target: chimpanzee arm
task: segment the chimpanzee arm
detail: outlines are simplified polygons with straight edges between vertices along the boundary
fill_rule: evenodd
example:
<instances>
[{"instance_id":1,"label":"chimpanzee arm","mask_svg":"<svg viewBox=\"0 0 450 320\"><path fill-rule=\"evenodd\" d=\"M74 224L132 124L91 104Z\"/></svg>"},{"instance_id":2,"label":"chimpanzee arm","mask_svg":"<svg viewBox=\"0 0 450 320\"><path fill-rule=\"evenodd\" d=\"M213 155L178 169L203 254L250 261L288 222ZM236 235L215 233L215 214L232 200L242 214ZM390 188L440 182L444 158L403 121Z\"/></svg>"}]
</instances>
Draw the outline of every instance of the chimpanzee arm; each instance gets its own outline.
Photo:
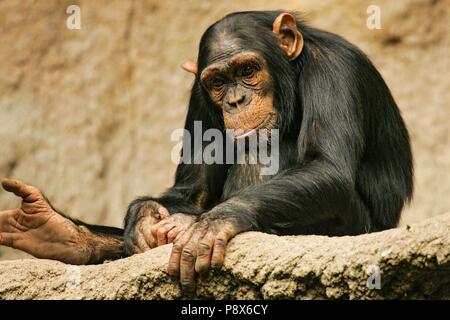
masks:
<instances>
[{"instance_id":1,"label":"chimpanzee arm","mask_svg":"<svg viewBox=\"0 0 450 320\"><path fill-rule=\"evenodd\" d=\"M333 235L358 234L370 230L370 221L368 212L355 190L353 177L342 173L339 167L324 159L317 159L303 166L294 167L265 183L249 187L243 190L237 195L218 205L200 218L205 221L220 219L226 220L231 218L237 225L238 231L253 230L282 235L291 234L320 234Z\"/></svg>"},{"instance_id":2,"label":"chimpanzee arm","mask_svg":"<svg viewBox=\"0 0 450 320\"><path fill-rule=\"evenodd\" d=\"M356 132L349 127L334 125L332 129L327 129L324 121L315 120L325 124L314 124L320 127L315 138L317 146L309 146L314 149L314 159L285 170L266 182L248 187L240 191L237 195L218 205L202 216L205 221L212 219L235 219L239 230L255 230L278 234L357 234L370 230L369 215L355 188L357 157L359 146L355 145L354 138L361 134ZM344 129L340 133L336 126ZM350 128L348 133L344 132Z\"/></svg>"}]
</instances>

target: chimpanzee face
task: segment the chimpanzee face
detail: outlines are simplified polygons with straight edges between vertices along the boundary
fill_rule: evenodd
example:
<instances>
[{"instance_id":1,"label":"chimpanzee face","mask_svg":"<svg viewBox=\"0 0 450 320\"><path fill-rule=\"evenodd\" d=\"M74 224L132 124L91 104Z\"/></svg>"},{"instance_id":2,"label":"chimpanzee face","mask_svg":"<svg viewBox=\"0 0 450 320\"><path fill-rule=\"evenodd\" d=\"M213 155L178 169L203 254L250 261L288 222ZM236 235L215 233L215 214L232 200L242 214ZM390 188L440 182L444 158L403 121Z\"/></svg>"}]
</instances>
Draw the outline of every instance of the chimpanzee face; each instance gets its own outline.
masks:
<instances>
[{"instance_id":1,"label":"chimpanzee face","mask_svg":"<svg viewBox=\"0 0 450 320\"><path fill-rule=\"evenodd\" d=\"M250 49L248 45L233 35L233 31L226 28L214 34L213 38L208 39L205 48L206 64L198 75L202 86L207 92L212 101L221 111L226 129L240 129L240 132L235 132L236 139L245 137L261 129L272 129L277 128L277 112L274 106L274 83L266 61L260 52ZM303 38L297 27L295 17L288 13L282 13L273 22L272 31L276 38L279 46L285 53L288 60L294 60L299 57L303 47ZM182 66L186 71L197 75L198 70L198 64L187 60ZM200 55L205 53L201 50Z\"/></svg>"},{"instance_id":2,"label":"chimpanzee face","mask_svg":"<svg viewBox=\"0 0 450 320\"><path fill-rule=\"evenodd\" d=\"M262 56L256 52L233 50L238 52L231 54L223 54L224 52L220 50L221 54L210 59L212 61L202 72L200 76L203 87L205 88L214 104L221 109L226 129L243 129L236 138L243 137L262 128L267 129L275 128L276 124L276 112L273 102L273 90L272 79L268 69L267 64Z\"/></svg>"}]
</instances>

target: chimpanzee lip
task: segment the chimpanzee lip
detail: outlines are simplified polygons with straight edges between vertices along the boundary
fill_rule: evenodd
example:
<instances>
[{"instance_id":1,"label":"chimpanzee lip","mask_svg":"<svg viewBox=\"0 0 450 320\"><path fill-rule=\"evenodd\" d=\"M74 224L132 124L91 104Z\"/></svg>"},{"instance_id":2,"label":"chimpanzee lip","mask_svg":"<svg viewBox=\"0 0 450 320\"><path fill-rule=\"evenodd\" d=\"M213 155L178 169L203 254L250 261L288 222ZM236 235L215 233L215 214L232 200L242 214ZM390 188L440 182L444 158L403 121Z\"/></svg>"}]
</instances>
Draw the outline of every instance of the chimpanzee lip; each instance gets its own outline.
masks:
<instances>
[{"instance_id":1,"label":"chimpanzee lip","mask_svg":"<svg viewBox=\"0 0 450 320\"><path fill-rule=\"evenodd\" d=\"M259 129L260 129L266 125L271 119L275 114L274 113L270 113L255 127L250 129L236 129L234 132L234 139L238 140L249 136L253 134ZM237 134L236 136L236 131L241 132L241 130L243 130L243 133L241 134Z\"/></svg>"}]
</instances>

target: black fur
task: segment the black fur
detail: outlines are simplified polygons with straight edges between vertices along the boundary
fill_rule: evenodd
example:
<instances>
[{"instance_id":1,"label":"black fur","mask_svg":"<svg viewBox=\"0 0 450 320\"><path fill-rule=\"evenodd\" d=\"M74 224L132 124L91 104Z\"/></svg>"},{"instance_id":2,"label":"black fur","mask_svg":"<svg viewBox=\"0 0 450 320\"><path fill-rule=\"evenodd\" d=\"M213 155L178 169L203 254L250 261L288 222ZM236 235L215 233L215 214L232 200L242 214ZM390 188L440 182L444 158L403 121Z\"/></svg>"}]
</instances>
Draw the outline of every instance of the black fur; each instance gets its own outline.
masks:
<instances>
[{"instance_id":1,"label":"black fur","mask_svg":"<svg viewBox=\"0 0 450 320\"><path fill-rule=\"evenodd\" d=\"M243 12L231 14L214 24L206 31L201 40L198 59L199 71L192 90L185 127L193 135L194 120L202 121L203 129L214 128L224 129L222 116L200 84L198 76L209 63L209 51L225 34L237 40L243 50L256 51L265 58L275 85L275 106L278 112L277 123L280 129L280 170L275 176L256 182L236 166L180 164L176 172L175 184L162 197L154 199L168 208L171 213L180 212L198 215L210 211L222 212L223 216L232 215L251 224L252 229L281 235L298 234L352 235L395 227L398 223L404 203L410 200L413 189L413 164L408 134L396 104L384 80L363 52L339 36L309 27L298 18L298 28L304 38L304 47L299 59L290 62L277 43L277 39L272 30L272 24L281 11ZM148 198L133 201L127 212L125 238L133 226L132 222L140 207ZM201 208L195 204L199 192L207 191L207 200Z\"/></svg>"}]
</instances>

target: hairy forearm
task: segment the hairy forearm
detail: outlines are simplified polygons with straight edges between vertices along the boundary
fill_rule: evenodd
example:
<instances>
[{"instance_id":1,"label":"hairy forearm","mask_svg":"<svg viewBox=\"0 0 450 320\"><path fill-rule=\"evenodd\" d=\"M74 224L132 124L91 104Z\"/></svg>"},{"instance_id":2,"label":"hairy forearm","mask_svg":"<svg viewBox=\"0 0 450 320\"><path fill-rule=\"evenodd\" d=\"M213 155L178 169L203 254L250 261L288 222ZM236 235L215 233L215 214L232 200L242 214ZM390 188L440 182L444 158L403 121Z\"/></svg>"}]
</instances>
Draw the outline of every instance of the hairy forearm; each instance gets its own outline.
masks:
<instances>
[{"instance_id":1,"label":"hairy forearm","mask_svg":"<svg viewBox=\"0 0 450 320\"><path fill-rule=\"evenodd\" d=\"M88 224L80 220L69 217L66 215L59 212L62 215L73 222L77 226L81 237L85 240L82 242L86 244L89 258L86 264L98 264L108 260L118 259L124 257L124 230L120 228L105 226Z\"/></svg>"},{"instance_id":2,"label":"hairy forearm","mask_svg":"<svg viewBox=\"0 0 450 320\"><path fill-rule=\"evenodd\" d=\"M61 215L72 221L78 228L81 238L84 239L83 243L87 246L86 250L88 253L88 260L85 264L97 264L102 263L107 260L112 260L124 257L124 229L114 227L88 224L75 218L72 218L60 212L57 212Z\"/></svg>"},{"instance_id":3,"label":"hairy forearm","mask_svg":"<svg viewBox=\"0 0 450 320\"><path fill-rule=\"evenodd\" d=\"M124 255L124 241L122 235L110 234L96 232L83 225L78 226L80 233L81 237L85 238L85 242L88 247L89 257L87 264L96 264L101 263L107 260L110 260L122 258Z\"/></svg>"}]
</instances>

